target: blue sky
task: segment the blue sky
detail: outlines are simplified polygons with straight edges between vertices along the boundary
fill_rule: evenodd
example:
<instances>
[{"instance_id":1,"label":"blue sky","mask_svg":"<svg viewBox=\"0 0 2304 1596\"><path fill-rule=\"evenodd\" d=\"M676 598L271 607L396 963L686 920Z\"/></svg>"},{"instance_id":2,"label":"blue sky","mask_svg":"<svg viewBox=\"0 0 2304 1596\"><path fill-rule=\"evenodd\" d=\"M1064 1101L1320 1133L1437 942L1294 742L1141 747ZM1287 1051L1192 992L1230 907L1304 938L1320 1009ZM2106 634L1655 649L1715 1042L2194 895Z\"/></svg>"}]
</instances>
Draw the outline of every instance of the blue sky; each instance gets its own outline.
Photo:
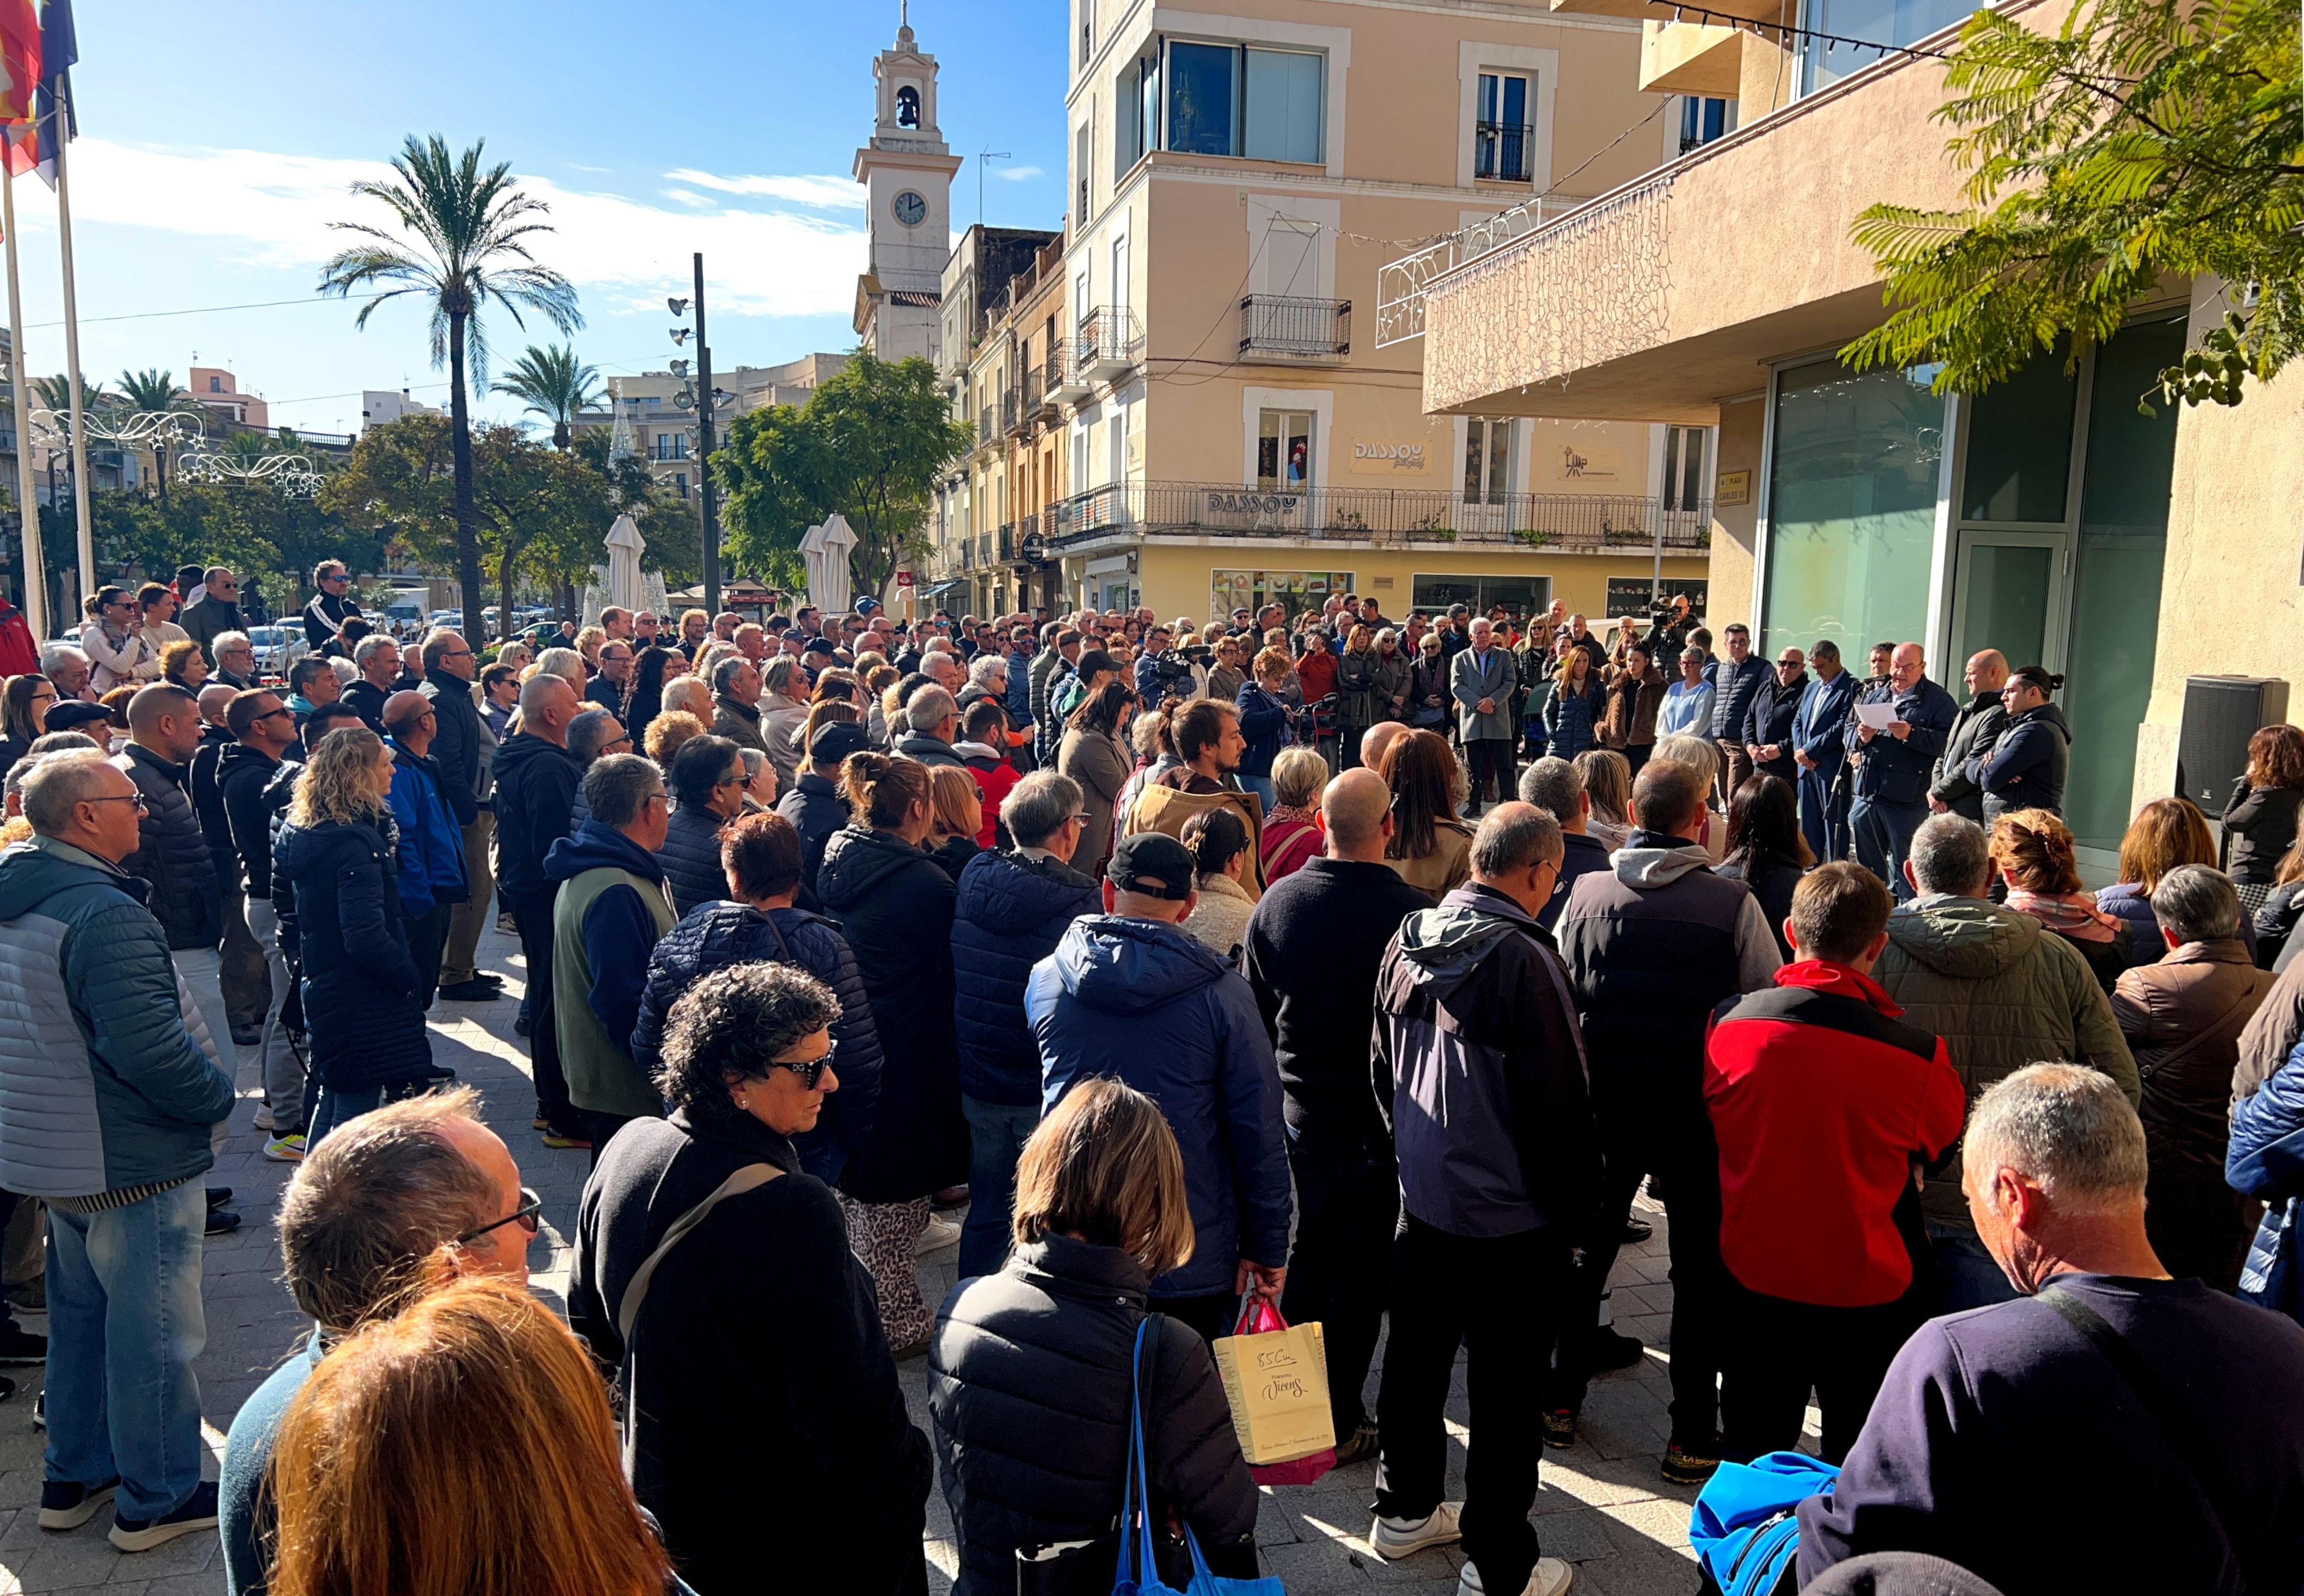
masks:
<instances>
[{"instance_id":1,"label":"blue sky","mask_svg":"<svg viewBox=\"0 0 2304 1596\"><path fill-rule=\"evenodd\" d=\"M386 218L343 186L394 153L405 134L440 132L459 148L479 136L552 205L559 232L541 252L578 283L588 324L575 343L604 375L659 367L673 353L663 296L687 292L691 251L706 250L715 365L765 364L850 345L854 276L862 261L862 190L848 174L872 119L870 57L894 39L896 4L609 4L586 0L406 0L392 8L79 2L80 138L71 153L83 370L110 383L123 367L224 365L273 403L274 420L322 431L357 430L360 390L411 387L418 399L440 402L445 380L430 367L421 313L387 306L360 333L343 302L302 303L338 239L327 221ZM1065 7L1059 1L914 0L912 26L941 64L939 120L951 148L969 157L953 186L954 225L976 219L978 151L1009 150L984 186L986 220L998 225L1055 226L1063 210ZM53 195L30 177L17 182L28 366L38 373L64 367L60 278ZM489 328L501 364L532 338L499 313ZM155 317L139 313L284 300L292 305Z\"/></svg>"}]
</instances>

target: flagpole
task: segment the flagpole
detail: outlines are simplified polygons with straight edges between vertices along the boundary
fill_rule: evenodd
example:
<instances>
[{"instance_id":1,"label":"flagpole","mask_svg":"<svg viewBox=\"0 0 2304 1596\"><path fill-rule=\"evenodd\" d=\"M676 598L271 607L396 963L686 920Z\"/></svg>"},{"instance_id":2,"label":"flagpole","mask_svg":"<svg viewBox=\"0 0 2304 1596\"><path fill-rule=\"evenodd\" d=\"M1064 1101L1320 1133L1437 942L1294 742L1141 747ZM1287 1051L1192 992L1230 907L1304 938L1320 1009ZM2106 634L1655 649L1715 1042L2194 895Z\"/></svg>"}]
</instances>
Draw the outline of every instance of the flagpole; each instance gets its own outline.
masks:
<instances>
[{"instance_id":1,"label":"flagpole","mask_svg":"<svg viewBox=\"0 0 2304 1596\"><path fill-rule=\"evenodd\" d=\"M55 78L55 173L62 255L63 291L71 401L71 439L77 525L79 574L82 588L92 592L97 584L94 550L83 414L83 393L78 338L72 238L67 176L66 149L72 126L69 80L61 74Z\"/></svg>"},{"instance_id":2,"label":"flagpole","mask_svg":"<svg viewBox=\"0 0 2304 1596\"><path fill-rule=\"evenodd\" d=\"M13 173L7 166L4 144L0 144L0 234L4 232L11 344L10 371L19 478L18 490L21 526L21 540L24 569L23 611L37 646L45 646L49 636L44 561L39 521L37 481L30 435L29 369L21 340L22 326L13 188Z\"/></svg>"}]
</instances>

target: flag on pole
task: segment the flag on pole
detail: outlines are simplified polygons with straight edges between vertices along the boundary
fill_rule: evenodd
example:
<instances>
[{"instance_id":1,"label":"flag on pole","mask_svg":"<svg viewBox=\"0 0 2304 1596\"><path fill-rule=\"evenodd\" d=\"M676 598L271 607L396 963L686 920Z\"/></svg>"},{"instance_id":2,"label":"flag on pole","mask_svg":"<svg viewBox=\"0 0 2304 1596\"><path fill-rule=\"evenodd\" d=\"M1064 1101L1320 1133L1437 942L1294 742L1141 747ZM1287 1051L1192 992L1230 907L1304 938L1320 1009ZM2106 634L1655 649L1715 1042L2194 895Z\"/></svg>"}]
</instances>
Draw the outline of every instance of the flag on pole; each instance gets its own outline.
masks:
<instances>
[{"instance_id":1,"label":"flag on pole","mask_svg":"<svg viewBox=\"0 0 2304 1596\"><path fill-rule=\"evenodd\" d=\"M57 184L56 152L60 142L76 136L76 120L69 90L68 71L77 61L76 36L70 0L45 0L41 13L38 90L36 98L38 140L34 163L39 177L53 190ZM16 155L11 154L11 171L25 169Z\"/></svg>"},{"instance_id":2,"label":"flag on pole","mask_svg":"<svg viewBox=\"0 0 2304 1596\"><path fill-rule=\"evenodd\" d=\"M0 123L29 122L35 114L34 95L41 77L41 31L35 0L0 0Z\"/></svg>"}]
</instances>

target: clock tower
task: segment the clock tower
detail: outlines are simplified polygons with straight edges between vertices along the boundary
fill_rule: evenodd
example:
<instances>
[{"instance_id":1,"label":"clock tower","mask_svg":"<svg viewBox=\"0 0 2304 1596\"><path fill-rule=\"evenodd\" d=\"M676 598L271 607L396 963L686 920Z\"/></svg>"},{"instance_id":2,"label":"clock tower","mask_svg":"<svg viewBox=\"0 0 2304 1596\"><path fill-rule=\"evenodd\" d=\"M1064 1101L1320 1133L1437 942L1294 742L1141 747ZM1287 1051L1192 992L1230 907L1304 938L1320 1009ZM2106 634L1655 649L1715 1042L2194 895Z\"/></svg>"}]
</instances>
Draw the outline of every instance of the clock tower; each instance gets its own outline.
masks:
<instances>
[{"instance_id":1,"label":"clock tower","mask_svg":"<svg viewBox=\"0 0 2304 1596\"><path fill-rule=\"evenodd\" d=\"M892 46L876 57L877 118L872 138L854 156L854 178L868 187L868 266L859 282L852 325L865 346L885 360L916 355L936 360L938 342L942 274L952 247L948 186L961 162L942 139L936 122L936 61L919 52L906 18Z\"/></svg>"}]
</instances>

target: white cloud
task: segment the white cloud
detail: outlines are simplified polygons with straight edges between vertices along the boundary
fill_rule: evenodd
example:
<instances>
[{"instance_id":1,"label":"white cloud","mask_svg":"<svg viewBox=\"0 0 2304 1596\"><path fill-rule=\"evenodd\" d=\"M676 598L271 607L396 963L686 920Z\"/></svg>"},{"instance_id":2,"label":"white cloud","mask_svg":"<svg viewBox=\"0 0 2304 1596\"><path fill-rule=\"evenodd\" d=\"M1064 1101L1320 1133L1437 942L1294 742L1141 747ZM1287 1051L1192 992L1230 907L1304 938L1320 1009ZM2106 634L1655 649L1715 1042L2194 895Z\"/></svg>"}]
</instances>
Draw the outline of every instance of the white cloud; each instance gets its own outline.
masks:
<instances>
[{"instance_id":1,"label":"white cloud","mask_svg":"<svg viewBox=\"0 0 2304 1596\"><path fill-rule=\"evenodd\" d=\"M694 169L678 169L664 174L667 180L733 195L774 198L818 208L864 208L868 202L867 190L851 178L827 174L795 175L743 175L724 176Z\"/></svg>"},{"instance_id":2,"label":"white cloud","mask_svg":"<svg viewBox=\"0 0 2304 1596\"><path fill-rule=\"evenodd\" d=\"M707 208L714 203L704 196L682 189L666 189L659 191L664 197L688 207L699 209Z\"/></svg>"},{"instance_id":3,"label":"white cloud","mask_svg":"<svg viewBox=\"0 0 2304 1596\"><path fill-rule=\"evenodd\" d=\"M862 229L791 210L719 208L701 195L674 194L679 209L617 195L566 189L547 178L521 174L521 189L549 206L554 233L538 241L538 258L571 277L593 308L635 308L655 304L666 284L688 283L693 250L706 253L716 311L776 316L843 314L852 306L855 278L865 261ZM258 266L314 270L348 241L330 223L356 220L394 231L385 207L347 192L353 180L391 176L384 163L191 147L147 148L83 137L73 144L73 207L77 217L216 240L219 251ZM822 208L835 182L862 203L861 187L829 177L718 179L704 173L677 172L668 177L694 185Z\"/></svg>"},{"instance_id":4,"label":"white cloud","mask_svg":"<svg viewBox=\"0 0 2304 1596\"><path fill-rule=\"evenodd\" d=\"M1033 180L1044 175L1043 169L1037 166L1028 165L990 168L990 174L998 180L1019 182Z\"/></svg>"}]
</instances>

